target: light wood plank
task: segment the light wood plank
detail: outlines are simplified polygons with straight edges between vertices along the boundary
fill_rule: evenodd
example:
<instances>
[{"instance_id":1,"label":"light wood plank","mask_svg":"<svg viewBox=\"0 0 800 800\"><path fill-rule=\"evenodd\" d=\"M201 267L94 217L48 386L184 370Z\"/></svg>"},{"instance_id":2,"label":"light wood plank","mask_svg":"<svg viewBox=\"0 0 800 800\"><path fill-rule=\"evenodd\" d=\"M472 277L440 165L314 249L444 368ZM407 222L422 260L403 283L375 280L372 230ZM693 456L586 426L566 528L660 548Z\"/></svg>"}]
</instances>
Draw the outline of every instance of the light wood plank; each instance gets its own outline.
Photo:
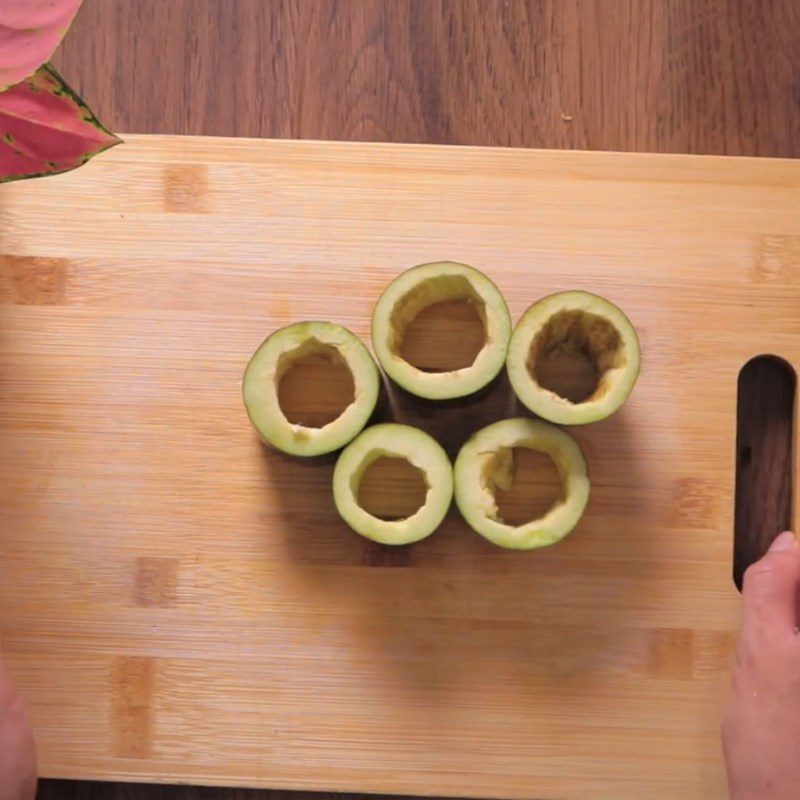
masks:
<instances>
[{"instance_id":1,"label":"light wood plank","mask_svg":"<svg viewBox=\"0 0 800 800\"><path fill-rule=\"evenodd\" d=\"M723 784L717 727L739 607L731 577L736 375L748 357L769 351L800 365L800 164L788 161L138 136L69 176L4 186L0 192L0 602L9 662L34 712L45 775L165 780L318 789L605 800L721 797ZM506 295L514 317L547 292L576 287L597 291L625 308L642 336L645 369L629 404L613 419L575 432L589 460L594 488L588 512L574 535L545 553L516 554L491 549L453 514L431 540L390 554L350 533L335 516L329 489L331 465L299 463L264 451L246 422L238 389L245 361L267 332L294 319L329 318L367 336L371 307L390 278L412 264L441 258L465 261L489 273ZM426 426L454 448L471 430L514 409L503 387L475 406L430 414L394 398L397 417ZM417 347L436 346L436 325L429 320ZM545 485L533 470L529 487Z\"/></svg>"}]
</instances>

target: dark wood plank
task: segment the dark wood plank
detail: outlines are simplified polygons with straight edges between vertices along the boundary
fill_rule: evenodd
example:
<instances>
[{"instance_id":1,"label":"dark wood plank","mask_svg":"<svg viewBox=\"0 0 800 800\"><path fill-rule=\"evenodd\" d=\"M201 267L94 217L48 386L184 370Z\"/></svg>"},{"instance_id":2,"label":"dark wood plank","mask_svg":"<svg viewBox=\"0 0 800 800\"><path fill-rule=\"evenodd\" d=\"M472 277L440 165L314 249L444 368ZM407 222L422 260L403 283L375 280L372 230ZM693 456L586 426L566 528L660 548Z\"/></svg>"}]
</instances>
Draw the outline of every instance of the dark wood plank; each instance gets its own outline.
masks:
<instances>
[{"instance_id":1,"label":"dark wood plank","mask_svg":"<svg viewBox=\"0 0 800 800\"><path fill-rule=\"evenodd\" d=\"M87 0L55 61L107 124L119 131L365 140L782 156L800 156L800 3L792 0L343 0Z\"/></svg>"},{"instance_id":2,"label":"dark wood plank","mask_svg":"<svg viewBox=\"0 0 800 800\"><path fill-rule=\"evenodd\" d=\"M117 131L389 141L800 157L800 3L792 0L349 0L87 0L55 61L104 122ZM41 800L153 800L258 799L285 800L309 796L275 793L45 781L40 793ZM756 489L737 505L737 517L760 548L785 524L786 463L767 465Z\"/></svg>"},{"instance_id":3,"label":"dark wood plank","mask_svg":"<svg viewBox=\"0 0 800 800\"><path fill-rule=\"evenodd\" d=\"M95 781L65 781L52 780L41 782L36 800L371 800L367 795L326 794L239 788L223 789L207 787L197 787L111 783ZM423 800L420 798L406 797L396 800Z\"/></svg>"},{"instance_id":4,"label":"dark wood plank","mask_svg":"<svg viewBox=\"0 0 800 800\"><path fill-rule=\"evenodd\" d=\"M793 423L796 398L796 376L792 367L782 360L767 355L751 360L741 371L738 382L736 462L737 466L735 504L733 574L737 586L741 589L743 575L748 566L763 556L774 538L781 532L791 528L794 475L792 465L794 448Z\"/></svg>"}]
</instances>

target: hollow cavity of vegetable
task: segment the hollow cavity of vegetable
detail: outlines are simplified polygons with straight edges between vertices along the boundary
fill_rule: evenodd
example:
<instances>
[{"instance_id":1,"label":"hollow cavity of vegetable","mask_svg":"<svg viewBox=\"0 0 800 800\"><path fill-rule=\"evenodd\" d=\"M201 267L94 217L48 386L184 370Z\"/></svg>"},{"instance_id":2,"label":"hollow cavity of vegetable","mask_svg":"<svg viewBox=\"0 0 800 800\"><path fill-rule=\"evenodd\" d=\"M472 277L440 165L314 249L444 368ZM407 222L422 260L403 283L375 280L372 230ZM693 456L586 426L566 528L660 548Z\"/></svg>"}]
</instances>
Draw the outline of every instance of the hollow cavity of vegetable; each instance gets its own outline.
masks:
<instances>
[{"instance_id":1,"label":"hollow cavity of vegetable","mask_svg":"<svg viewBox=\"0 0 800 800\"><path fill-rule=\"evenodd\" d=\"M545 419L558 424L579 425L594 422L610 416L626 401L636 382L640 368L640 344L634 327L622 311L612 303L596 295L582 291L569 291L551 295L534 304L523 314L512 335L507 360L507 369L512 386L520 401L531 411ZM586 396L569 398L543 385L540 370L542 362L555 354L565 356L581 356L586 358L595 374Z\"/></svg>"},{"instance_id":2,"label":"hollow cavity of vegetable","mask_svg":"<svg viewBox=\"0 0 800 800\"><path fill-rule=\"evenodd\" d=\"M374 351L384 371L396 383L411 394L430 400L443 400L466 397L487 386L501 371L506 357L511 331L511 320L505 300L493 282L480 271L460 263L444 261L420 265L410 269L395 278L384 291L375 306L372 322L372 338ZM422 311L430 306L450 301L466 301L473 306L483 325L484 342L471 364L451 371L427 371L410 364L401 354L405 334L409 326Z\"/></svg>"},{"instance_id":3,"label":"hollow cavity of vegetable","mask_svg":"<svg viewBox=\"0 0 800 800\"><path fill-rule=\"evenodd\" d=\"M573 530L584 512L588 501L590 485L585 459L579 446L566 432L545 422L524 418L514 418L497 422L475 433L461 449L456 459L454 473L456 503L463 517L476 532L500 547L522 550L544 547L558 542ZM509 490L514 480L514 448L529 448L548 455L556 465L563 488L563 498L541 517L518 526L508 524L501 518L495 494L497 490Z\"/></svg>"},{"instance_id":4,"label":"hollow cavity of vegetable","mask_svg":"<svg viewBox=\"0 0 800 800\"><path fill-rule=\"evenodd\" d=\"M380 378L376 363L363 343L352 332L341 326L330 322L310 321L292 324L273 333L259 346L246 368L243 383L243 399L250 420L265 442L286 453L299 456L316 456L336 451L355 438L371 418L379 398ZM338 417L319 428L290 422L281 407L278 391L281 380L292 366L307 358L319 358L345 365L353 379L353 398Z\"/></svg>"},{"instance_id":5,"label":"hollow cavity of vegetable","mask_svg":"<svg viewBox=\"0 0 800 800\"><path fill-rule=\"evenodd\" d=\"M428 434L411 426L385 423L368 428L343 450L335 466L333 478L333 494L336 507L343 520L357 533L369 539L387 545L404 545L424 539L437 529L445 517L453 497L453 475L452 466L443 448ZM400 519L382 519L366 511L358 502L359 486L366 471L373 462L384 457L405 459L422 473L427 488L422 506L410 516Z\"/></svg>"}]
</instances>

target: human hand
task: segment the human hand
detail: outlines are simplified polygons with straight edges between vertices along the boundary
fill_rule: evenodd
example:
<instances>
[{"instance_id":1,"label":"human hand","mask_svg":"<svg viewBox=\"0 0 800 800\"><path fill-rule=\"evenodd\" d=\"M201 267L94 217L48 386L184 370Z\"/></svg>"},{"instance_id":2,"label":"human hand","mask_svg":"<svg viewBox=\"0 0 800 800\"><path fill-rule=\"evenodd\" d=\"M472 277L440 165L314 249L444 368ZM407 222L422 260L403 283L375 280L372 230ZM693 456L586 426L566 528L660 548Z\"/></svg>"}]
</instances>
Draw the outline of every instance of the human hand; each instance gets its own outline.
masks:
<instances>
[{"instance_id":1,"label":"human hand","mask_svg":"<svg viewBox=\"0 0 800 800\"><path fill-rule=\"evenodd\" d=\"M745 572L742 596L742 623L733 676L733 688L723 723L723 740L731 800L798 800L800 796L800 636L798 632L798 588L800 584L800 546L792 533L786 532L777 537L766 555Z\"/></svg>"},{"instance_id":2,"label":"human hand","mask_svg":"<svg viewBox=\"0 0 800 800\"><path fill-rule=\"evenodd\" d=\"M36 793L36 760L35 745L32 730L23 703L14 688L0 656L0 800L33 800Z\"/></svg>"}]
</instances>

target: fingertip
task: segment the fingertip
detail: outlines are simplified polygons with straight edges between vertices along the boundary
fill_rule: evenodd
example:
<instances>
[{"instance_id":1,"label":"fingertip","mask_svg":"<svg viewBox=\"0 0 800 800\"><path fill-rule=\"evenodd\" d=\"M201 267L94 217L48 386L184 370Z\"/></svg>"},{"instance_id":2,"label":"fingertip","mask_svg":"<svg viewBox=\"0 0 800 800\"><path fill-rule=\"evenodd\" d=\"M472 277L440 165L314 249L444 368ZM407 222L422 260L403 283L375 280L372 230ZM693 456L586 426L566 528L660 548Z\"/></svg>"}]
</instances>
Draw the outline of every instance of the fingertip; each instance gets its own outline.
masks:
<instances>
[{"instance_id":1,"label":"fingertip","mask_svg":"<svg viewBox=\"0 0 800 800\"><path fill-rule=\"evenodd\" d=\"M774 540L765 556L749 566L744 575L742 594L743 598L743 629L755 630L763 625L775 631L793 632L798 622L797 596L800 583L800 544L792 532L786 530Z\"/></svg>"},{"instance_id":2,"label":"fingertip","mask_svg":"<svg viewBox=\"0 0 800 800\"><path fill-rule=\"evenodd\" d=\"M793 532L789 531L784 531L774 539L768 550L769 553L787 551L785 550L796 549L798 546L798 542Z\"/></svg>"}]
</instances>

